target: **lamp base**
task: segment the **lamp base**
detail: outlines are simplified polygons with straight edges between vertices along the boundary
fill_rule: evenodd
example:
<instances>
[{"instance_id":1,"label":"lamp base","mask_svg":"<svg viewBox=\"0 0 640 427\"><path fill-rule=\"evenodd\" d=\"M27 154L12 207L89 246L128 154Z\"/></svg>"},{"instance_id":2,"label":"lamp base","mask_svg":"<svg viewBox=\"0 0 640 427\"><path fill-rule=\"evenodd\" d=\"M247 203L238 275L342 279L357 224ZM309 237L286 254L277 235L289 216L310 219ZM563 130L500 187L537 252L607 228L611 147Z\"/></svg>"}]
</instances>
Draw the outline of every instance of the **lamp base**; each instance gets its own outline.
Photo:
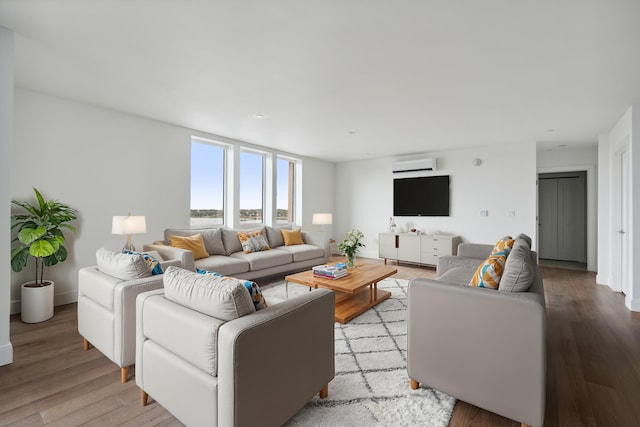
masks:
<instances>
[{"instance_id":1,"label":"lamp base","mask_svg":"<svg viewBox=\"0 0 640 427\"><path fill-rule=\"evenodd\" d=\"M131 236L132 235L128 235L127 240L124 246L123 247L122 252L129 251L136 251L136 249L132 241Z\"/></svg>"}]
</instances>

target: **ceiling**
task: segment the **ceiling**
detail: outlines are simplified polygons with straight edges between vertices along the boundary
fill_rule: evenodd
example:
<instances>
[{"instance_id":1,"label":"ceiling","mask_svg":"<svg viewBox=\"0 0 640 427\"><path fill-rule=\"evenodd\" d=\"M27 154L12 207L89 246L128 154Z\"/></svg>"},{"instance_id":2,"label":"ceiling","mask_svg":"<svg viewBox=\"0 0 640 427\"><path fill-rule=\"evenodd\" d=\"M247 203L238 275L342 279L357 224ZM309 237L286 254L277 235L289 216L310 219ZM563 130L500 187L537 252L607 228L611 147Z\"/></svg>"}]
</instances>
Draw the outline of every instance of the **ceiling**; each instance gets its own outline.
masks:
<instances>
[{"instance_id":1,"label":"ceiling","mask_svg":"<svg viewBox=\"0 0 640 427\"><path fill-rule=\"evenodd\" d=\"M369 0L246 0L224 1L200 0L0 0L0 25L16 32L16 87L25 88L307 156L340 161L497 144L538 142L540 147L594 145L600 133L610 129L631 104L640 102L640 1L632 0L495 1Z\"/></svg>"}]
</instances>

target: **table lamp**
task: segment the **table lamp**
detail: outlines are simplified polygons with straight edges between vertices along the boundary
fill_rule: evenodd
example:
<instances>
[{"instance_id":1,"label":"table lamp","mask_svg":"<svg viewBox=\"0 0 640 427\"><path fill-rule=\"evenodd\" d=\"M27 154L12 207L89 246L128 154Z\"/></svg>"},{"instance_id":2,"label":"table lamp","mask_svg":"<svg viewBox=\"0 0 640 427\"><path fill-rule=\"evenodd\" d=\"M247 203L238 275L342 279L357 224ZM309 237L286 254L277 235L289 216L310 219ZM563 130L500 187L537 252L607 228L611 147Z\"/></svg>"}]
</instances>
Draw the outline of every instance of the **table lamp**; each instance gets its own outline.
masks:
<instances>
[{"instance_id":1,"label":"table lamp","mask_svg":"<svg viewBox=\"0 0 640 427\"><path fill-rule=\"evenodd\" d=\"M330 213L314 213L312 219L312 224L317 225L331 225L332 223L332 214Z\"/></svg>"},{"instance_id":2,"label":"table lamp","mask_svg":"<svg viewBox=\"0 0 640 427\"><path fill-rule=\"evenodd\" d=\"M131 239L131 234L137 234L146 233L146 225L145 216L133 216L129 214L126 216L113 216L112 225L112 234L127 235L127 240L123 248L123 252L127 250L134 251L136 250Z\"/></svg>"}]
</instances>

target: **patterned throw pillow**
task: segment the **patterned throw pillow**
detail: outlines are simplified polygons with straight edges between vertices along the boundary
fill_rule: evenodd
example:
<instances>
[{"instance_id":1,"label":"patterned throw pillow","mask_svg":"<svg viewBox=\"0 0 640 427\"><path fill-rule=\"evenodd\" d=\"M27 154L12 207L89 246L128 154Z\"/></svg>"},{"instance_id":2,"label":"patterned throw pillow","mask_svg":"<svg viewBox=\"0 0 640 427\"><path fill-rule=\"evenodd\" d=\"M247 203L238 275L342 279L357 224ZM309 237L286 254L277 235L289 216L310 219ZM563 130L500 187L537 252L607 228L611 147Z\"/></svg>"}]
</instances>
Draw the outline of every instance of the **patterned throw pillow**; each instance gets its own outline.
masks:
<instances>
[{"instance_id":1,"label":"patterned throw pillow","mask_svg":"<svg viewBox=\"0 0 640 427\"><path fill-rule=\"evenodd\" d=\"M502 238L495 244L493 249L491 255L495 255L499 252L503 251L507 248L507 256L513 247L515 240L510 236L506 236Z\"/></svg>"},{"instance_id":2,"label":"patterned throw pillow","mask_svg":"<svg viewBox=\"0 0 640 427\"><path fill-rule=\"evenodd\" d=\"M201 234L197 234L190 236L181 236L171 235L170 238L171 246L183 249L192 251L194 255L194 260L196 260L204 258L208 258L210 256L206 250L203 239Z\"/></svg>"},{"instance_id":3,"label":"patterned throw pillow","mask_svg":"<svg viewBox=\"0 0 640 427\"><path fill-rule=\"evenodd\" d=\"M302 237L301 229L300 228L293 230L284 230L286 229L281 230L282 235L286 246L304 244L304 241Z\"/></svg>"},{"instance_id":4,"label":"patterned throw pillow","mask_svg":"<svg viewBox=\"0 0 640 427\"><path fill-rule=\"evenodd\" d=\"M242 232L238 232L238 237L241 243L243 250L245 254L267 250L271 249L270 248L262 229L258 231L253 231L248 233Z\"/></svg>"},{"instance_id":5,"label":"patterned throw pillow","mask_svg":"<svg viewBox=\"0 0 640 427\"><path fill-rule=\"evenodd\" d=\"M196 272L200 274L206 275L219 278L222 281L229 284L241 283L246 288L250 295L252 299L256 311L267 307L268 305L259 287L255 282L246 280L239 279L231 277L224 276L216 272L213 272L202 269L197 269Z\"/></svg>"},{"instance_id":6,"label":"patterned throw pillow","mask_svg":"<svg viewBox=\"0 0 640 427\"><path fill-rule=\"evenodd\" d=\"M490 256L478 267L471 280L468 286L498 289L504 270L506 260L510 249L506 247L506 249Z\"/></svg>"},{"instance_id":7,"label":"patterned throw pillow","mask_svg":"<svg viewBox=\"0 0 640 427\"><path fill-rule=\"evenodd\" d=\"M152 275L156 275L163 274L164 272L161 265L159 260L149 254L137 252L129 250L126 250L122 253L133 255L141 255L147 263L152 274Z\"/></svg>"}]
</instances>

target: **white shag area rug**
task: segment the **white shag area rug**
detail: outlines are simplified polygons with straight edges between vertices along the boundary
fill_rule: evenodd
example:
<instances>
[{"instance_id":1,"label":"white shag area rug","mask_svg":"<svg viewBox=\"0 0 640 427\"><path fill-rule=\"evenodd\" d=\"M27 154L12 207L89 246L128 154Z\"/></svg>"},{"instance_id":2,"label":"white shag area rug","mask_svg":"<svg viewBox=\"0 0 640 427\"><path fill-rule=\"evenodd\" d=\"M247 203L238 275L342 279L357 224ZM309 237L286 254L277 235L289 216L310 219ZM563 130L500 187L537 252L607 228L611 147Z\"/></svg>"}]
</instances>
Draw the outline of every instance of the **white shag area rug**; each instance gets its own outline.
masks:
<instances>
[{"instance_id":1,"label":"white shag area rug","mask_svg":"<svg viewBox=\"0 0 640 427\"><path fill-rule=\"evenodd\" d=\"M449 423L456 399L443 393L422 386L417 390L411 390L407 373L407 280L390 278L379 282L378 287L392 292L391 297L346 324L335 323L335 377L329 384L329 397L321 400L317 395L296 415L285 425L290 426L423 426L444 427ZM262 288L266 301L274 303L285 298L285 286L282 282L275 285L268 285ZM307 287L289 284L289 297L304 292L309 292Z\"/></svg>"}]
</instances>

